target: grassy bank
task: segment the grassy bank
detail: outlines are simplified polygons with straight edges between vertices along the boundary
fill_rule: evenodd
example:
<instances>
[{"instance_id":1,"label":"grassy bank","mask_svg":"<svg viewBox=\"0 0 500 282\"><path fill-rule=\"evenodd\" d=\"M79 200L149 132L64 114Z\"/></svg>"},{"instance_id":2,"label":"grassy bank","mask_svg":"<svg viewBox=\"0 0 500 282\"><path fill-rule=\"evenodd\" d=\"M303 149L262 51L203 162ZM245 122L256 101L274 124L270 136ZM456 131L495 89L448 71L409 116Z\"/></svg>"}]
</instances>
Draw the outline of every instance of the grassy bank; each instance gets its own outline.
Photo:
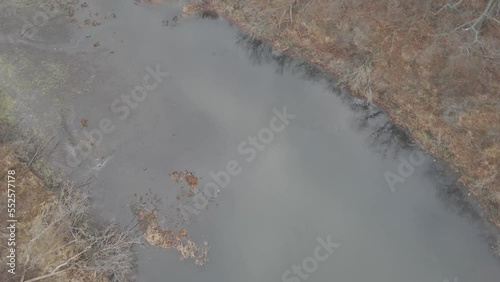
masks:
<instances>
[{"instance_id":1,"label":"grassy bank","mask_svg":"<svg viewBox=\"0 0 500 282\"><path fill-rule=\"evenodd\" d=\"M343 85L356 95L362 95L385 108L394 123L405 128L420 145L449 164L453 169L461 174L460 180L480 201L486 216L500 227L500 175L498 171L500 164L500 0L426 1L392 0L373 1L315 0L215 0L204 4L204 9L216 11L252 35L269 43L275 48L296 57L304 58L340 78Z\"/></svg>"}]
</instances>

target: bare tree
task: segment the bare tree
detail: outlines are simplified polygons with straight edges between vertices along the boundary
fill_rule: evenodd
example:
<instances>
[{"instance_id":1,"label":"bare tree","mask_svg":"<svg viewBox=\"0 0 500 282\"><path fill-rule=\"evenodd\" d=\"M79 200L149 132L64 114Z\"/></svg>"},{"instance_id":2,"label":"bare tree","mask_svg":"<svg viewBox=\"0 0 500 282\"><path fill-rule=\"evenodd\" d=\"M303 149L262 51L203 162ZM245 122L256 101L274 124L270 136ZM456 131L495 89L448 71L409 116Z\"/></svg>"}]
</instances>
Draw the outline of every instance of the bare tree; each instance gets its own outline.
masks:
<instances>
[{"instance_id":1,"label":"bare tree","mask_svg":"<svg viewBox=\"0 0 500 282\"><path fill-rule=\"evenodd\" d=\"M32 227L31 234L37 234L28 243L24 255L23 263L24 267L20 281L24 281L25 276L27 272L39 266L43 259L55 252L60 251L68 246L76 243L76 238L67 244L56 246L50 252L45 252L43 245L44 241L52 235L59 234L61 239L70 229L68 228L74 225L84 216L88 213L89 206L88 195L84 190L73 189L73 186L67 184L62 188L60 196L56 205L44 209L41 215L41 220Z\"/></svg>"},{"instance_id":2,"label":"bare tree","mask_svg":"<svg viewBox=\"0 0 500 282\"><path fill-rule=\"evenodd\" d=\"M486 5L485 8L479 17L478 17L472 21L464 25L464 29L466 30L470 30L474 33L475 37L474 43L475 41L476 43L479 39L478 38L481 32L482 27L483 27L486 20L490 19L498 23L500 23L500 21L496 19L492 16L494 9L498 7L500 0L489 0Z\"/></svg>"},{"instance_id":3,"label":"bare tree","mask_svg":"<svg viewBox=\"0 0 500 282\"><path fill-rule=\"evenodd\" d=\"M495 23L500 24L500 20L496 18L500 12L500 0L487 0L483 10L482 10L478 16L456 27L454 31L462 30L471 32L473 36L473 43L477 43L481 41L480 35L486 22L490 20ZM440 8L434 15L438 14L444 10L450 10L459 11L462 4L463 4L464 0L459 0L459 1L448 3Z\"/></svg>"},{"instance_id":4,"label":"bare tree","mask_svg":"<svg viewBox=\"0 0 500 282\"><path fill-rule=\"evenodd\" d=\"M120 228L117 223L112 223L102 230L92 233L83 234L88 245L87 250L84 254L84 258L75 265L78 271L83 272L88 272L99 273L116 281L123 281L129 278L134 264L134 254L131 248L134 245L141 245L142 241L139 234L135 236L133 230L135 226L130 227Z\"/></svg>"},{"instance_id":5,"label":"bare tree","mask_svg":"<svg viewBox=\"0 0 500 282\"><path fill-rule=\"evenodd\" d=\"M120 228L117 223L112 223L103 229L90 222L88 213L90 206L89 194L87 190L79 188L67 182L63 187L57 202L43 211L40 222L32 227L31 234L36 234L27 245L22 262L23 266L20 282L34 282L67 272L73 276L84 277L91 275L95 277L105 277L113 281L126 281L131 275L134 259L132 247L137 244L141 244L140 235L135 236L133 230L135 226ZM34 275L36 270L36 276L29 279L25 279L29 274Z\"/></svg>"}]
</instances>

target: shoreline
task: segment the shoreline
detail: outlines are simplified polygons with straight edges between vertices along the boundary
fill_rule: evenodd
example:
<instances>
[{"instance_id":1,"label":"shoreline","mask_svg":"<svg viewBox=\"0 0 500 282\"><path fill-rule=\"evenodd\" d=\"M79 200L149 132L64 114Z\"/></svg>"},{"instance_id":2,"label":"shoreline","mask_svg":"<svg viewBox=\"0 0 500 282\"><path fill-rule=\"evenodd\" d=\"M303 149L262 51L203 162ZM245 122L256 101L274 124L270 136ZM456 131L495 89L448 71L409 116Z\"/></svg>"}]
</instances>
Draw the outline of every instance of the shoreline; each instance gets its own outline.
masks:
<instances>
[{"instance_id":1,"label":"shoreline","mask_svg":"<svg viewBox=\"0 0 500 282\"><path fill-rule=\"evenodd\" d=\"M472 151L465 147L466 142L461 142L459 132L450 129L439 116L435 115L431 112L413 111L414 106L419 106L418 97L405 101L406 97L402 97L396 101L375 83L368 80L369 88L362 88L348 80L357 79L364 80L358 76L353 76L348 73L357 71L350 66L349 62L332 64L330 60L347 60L344 56L335 57L334 54L330 54L310 48L293 36L279 35L270 33L262 35L255 32L255 25L247 19L250 15L244 12L240 6L235 7L226 2L216 1L205 4L201 9L216 11L232 24L236 26L242 31L270 45L273 49L286 54L294 58L301 58L314 65L319 67L326 73L340 79L341 87L347 89L352 96L371 100L383 110L394 124L403 128L407 134L425 150L449 166L451 170L460 174L458 183L464 185L469 195L474 195L473 201L477 202L479 210L486 219L500 228L500 194L494 190L500 183L500 176L494 173L498 165L498 156L500 152L496 152L497 146L493 145L491 149L493 153L492 161L486 165L489 169L485 175L485 166L478 166L470 161L474 155ZM371 64L372 72L375 67L372 59L367 59L362 64ZM420 102L421 106L425 108L425 102ZM424 117L423 112L429 115ZM346 72L345 67L350 68Z\"/></svg>"}]
</instances>

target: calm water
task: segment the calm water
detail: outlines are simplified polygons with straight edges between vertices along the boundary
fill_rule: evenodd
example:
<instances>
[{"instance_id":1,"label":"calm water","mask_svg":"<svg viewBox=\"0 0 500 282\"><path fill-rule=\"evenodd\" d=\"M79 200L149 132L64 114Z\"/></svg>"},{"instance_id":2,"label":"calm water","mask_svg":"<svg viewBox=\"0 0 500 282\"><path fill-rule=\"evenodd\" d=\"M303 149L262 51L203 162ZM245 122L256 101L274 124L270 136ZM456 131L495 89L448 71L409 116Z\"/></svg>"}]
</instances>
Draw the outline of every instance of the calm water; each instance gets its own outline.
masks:
<instances>
[{"instance_id":1,"label":"calm water","mask_svg":"<svg viewBox=\"0 0 500 282\"><path fill-rule=\"evenodd\" d=\"M338 90L333 79L325 78L317 69L272 52L268 47L243 35L223 20L204 20L193 17L183 18L173 27L171 18L181 13L181 2L156 7L136 5L131 1L89 1L89 10L105 14L116 11L116 19L102 21L99 26L77 29L70 27L50 44L41 42L38 47L62 48L60 52L69 59L88 63L81 68L91 69L95 76L88 93L69 98L64 105L69 117L65 122L70 131L80 129L79 118L88 118L88 130L98 128L102 118L109 118L115 127L113 132L106 134L87 160L71 173L81 179L90 173L96 176L92 185L96 202L96 212L106 218L115 218L125 223L133 218L129 205L137 194L151 193L161 199L162 215L166 226L184 227L196 242L208 241L210 248L208 265L198 269L191 261L180 261L177 251L150 247L139 249L138 281L239 281L282 281L283 272L290 270L287 281L306 281L385 282L500 281L499 261L492 257L488 244L491 235L479 219L460 188L454 184L455 176L447 173L445 167L426 154L422 160L415 157L420 149L405 137L404 133L390 124L379 109ZM213 181L209 174L225 170L228 163L238 162L239 174L233 176L211 204L185 223L176 210L178 203L193 206L188 197L177 201L179 185L170 179L169 172L190 170L200 177L199 189ZM157 65L169 75L121 120L122 111L110 109L114 101L141 84L148 65L154 69ZM327 236L336 247L322 262L312 258L320 240L327 241ZM293 117L285 124L274 116L285 108ZM256 150L251 148L249 137L258 135L262 135ZM398 165L408 162L412 167L408 169L398 173ZM301 265L302 275L292 273L294 265ZM391 187L386 178L401 180ZM162 20L170 20L170 26L162 26ZM303 270L303 261L309 269L311 274ZM82 138L81 131L71 138ZM100 47L91 47L98 40Z\"/></svg>"}]
</instances>

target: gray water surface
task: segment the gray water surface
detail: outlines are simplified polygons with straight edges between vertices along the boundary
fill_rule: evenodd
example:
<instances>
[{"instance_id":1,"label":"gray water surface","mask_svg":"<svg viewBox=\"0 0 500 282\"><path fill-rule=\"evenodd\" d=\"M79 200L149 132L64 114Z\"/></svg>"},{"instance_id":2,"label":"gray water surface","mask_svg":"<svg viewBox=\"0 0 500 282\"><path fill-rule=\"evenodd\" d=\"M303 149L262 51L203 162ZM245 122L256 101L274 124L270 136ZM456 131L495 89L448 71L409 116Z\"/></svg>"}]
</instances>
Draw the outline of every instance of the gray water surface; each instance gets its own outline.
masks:
<instances>
[{"instance_id":1,"label":"gray water surface","mask_svg":"<svg viewBox=\"0 0 500 282\"><path fill-rule=\"evenodd\" d=\"M191 261L180 261L178 252L150 247L139 249L137 281L238 281L305 281L295 274L281 276L295 265L310 264L319 240L331 240L338 247L323 261L318 261L316 269L307 274L307 281L384 282L500 281L499 261L493 257L489 245L492 234L476 213L452 175L442 164L425 154L424 160L402 177L397 168L421 150L403 132L389 123L384 113L365 101L353 98L335 86L335 81L315 68L272 51L265 45L244 35L224 20L203 20L194 16L182 18L176 26L162 26L162 21L180 14L181 2L158 6L136 5L131 1L88 1L91 9L104 14L113 10L118 17L103 22L98 26L81 29L69 28L70 36L53 44L67 56L90 63L96 76L88 93L69 98L64 107L70 114L69 127L79 131L79 118L89 119L87 130L97 129L102 118L109 118L115 126L114 132L107 133L84 162L70 173L75 177L96 175L92 186L96 203L96 214L125 223L133 218L130 206L136 195L152 194L161 199L166 224L185 228L196 243L207 241L210 247L208 263L200 269ZM169 178L173 171L193 171L199 178L199 190L212 181L210 174L225 170L230 161L238 162L241 173L234 175L209 206L187 221L177 213L179 184ZM111 111L112 102L141 84L148 67L157 66L170 74L122 120L119 112ZM294 118L250 159L249 144L239 149L241 143L270 125L276 112L285 108ZM386 180L389 171L405 179L391 187ZM189 197L180 202L193 206ZM74 138L82 140L82 132L77 132ZM98 48L91 47L97 40L101 44Z\"/></svg>"}]
</instances>

